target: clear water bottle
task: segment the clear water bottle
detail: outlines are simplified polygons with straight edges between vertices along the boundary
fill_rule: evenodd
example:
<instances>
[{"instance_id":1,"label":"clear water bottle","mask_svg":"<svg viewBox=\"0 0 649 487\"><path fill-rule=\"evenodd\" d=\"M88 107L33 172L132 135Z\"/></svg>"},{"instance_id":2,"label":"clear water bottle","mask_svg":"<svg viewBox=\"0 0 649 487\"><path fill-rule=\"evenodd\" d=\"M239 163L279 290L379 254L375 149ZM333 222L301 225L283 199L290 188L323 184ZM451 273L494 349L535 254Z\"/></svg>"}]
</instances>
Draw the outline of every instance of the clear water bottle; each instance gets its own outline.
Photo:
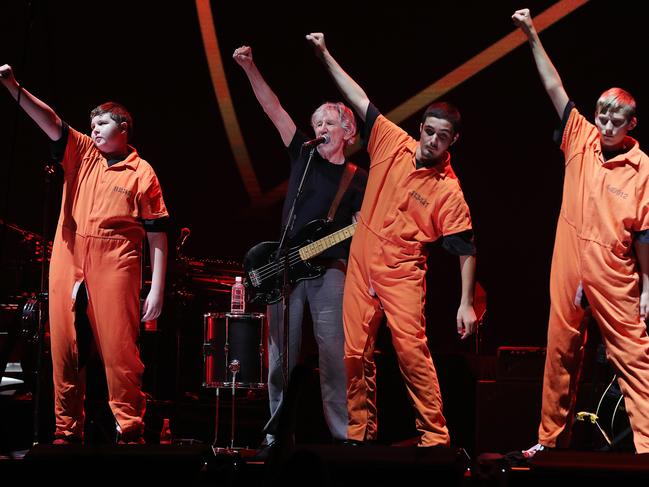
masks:
<instances>
[{"instance_id":1,"label":"clear water bottle","mask_svg":"<svg viewBox=\"0 0 649 487\"><path fill-rule=\"evenodd\" d=\"M245 312L245 287L242 281L242 276L236 276L235 281L232 287L231 296L231 313L241 314Z\"/></svg>"}]
</instances>

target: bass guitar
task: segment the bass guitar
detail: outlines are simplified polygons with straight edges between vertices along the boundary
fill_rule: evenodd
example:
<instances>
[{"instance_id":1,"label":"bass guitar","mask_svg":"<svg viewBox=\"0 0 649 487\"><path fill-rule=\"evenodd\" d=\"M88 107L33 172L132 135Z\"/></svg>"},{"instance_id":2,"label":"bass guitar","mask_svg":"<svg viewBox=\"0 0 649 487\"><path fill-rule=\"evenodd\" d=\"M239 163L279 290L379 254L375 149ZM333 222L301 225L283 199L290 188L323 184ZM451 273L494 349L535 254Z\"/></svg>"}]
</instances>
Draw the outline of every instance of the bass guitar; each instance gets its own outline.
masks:
<instances>
[{"instance_id":1,"label":"bass guitar","mask_svg":"<svg viewBox=\"0 0 649 487\"><path fill-rule=\"evenodd\" d=\"M352 237L356 227L355 223L329 234L330 224L323 220L314 220L305 226L290 242L287 253L288 265L288 281L292 285L301 280L317 278L324 273L325 267L309 261L329 248ZM285 263L285 258L278 259L277 251L279 242L267 241L256 245L249 250L244 259L244 283L251 302L263 302L269 305L278 301L282 298L283 275Z\"/></svg>"}]
</instances>

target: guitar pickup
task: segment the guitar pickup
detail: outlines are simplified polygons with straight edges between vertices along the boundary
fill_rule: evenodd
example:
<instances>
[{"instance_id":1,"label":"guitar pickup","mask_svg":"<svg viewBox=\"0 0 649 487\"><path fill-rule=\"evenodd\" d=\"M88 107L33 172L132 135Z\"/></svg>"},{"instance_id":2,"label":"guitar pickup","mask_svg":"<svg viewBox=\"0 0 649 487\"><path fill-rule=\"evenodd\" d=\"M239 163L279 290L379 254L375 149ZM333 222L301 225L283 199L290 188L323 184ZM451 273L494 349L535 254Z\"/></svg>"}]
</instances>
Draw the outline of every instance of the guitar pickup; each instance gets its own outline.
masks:
<instances>
[{"instance_id":1,"label":"guitar pickup","mask_svg":"<svg viewBox=\"0 0 649 487\"><path fill-rule=\"evenodd\" d=\"M258 272L253 271L249 273L249 277L251 284L252 282L253 287L259 287L261 284L261 282L257 273Z\"/></svg>"}]
</instances>

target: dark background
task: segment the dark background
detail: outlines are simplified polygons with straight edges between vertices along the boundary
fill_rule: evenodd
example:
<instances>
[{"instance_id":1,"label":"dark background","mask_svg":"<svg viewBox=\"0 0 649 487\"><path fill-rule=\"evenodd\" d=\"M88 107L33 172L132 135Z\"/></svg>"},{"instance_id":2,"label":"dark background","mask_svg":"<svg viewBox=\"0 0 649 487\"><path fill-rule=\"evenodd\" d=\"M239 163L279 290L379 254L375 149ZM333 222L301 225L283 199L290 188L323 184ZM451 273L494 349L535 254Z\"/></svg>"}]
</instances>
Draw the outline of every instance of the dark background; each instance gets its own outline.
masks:
<instances>
[{"instance_id":1,"label":"dark background","mask_svg":"<svg viewBox=\"0 0 649 487\"><path fill-rule=\"evenodd\" d=\"M181 227L193 231L185 249L188 255L240 262L247 249L261 240L278 240L281 202L252 209L227 140L208 72L194 1L152 1L70 2L7 0L0 5L0 63L11 63L21 84L52 106L70 125L87 132L89 110L108 99L125 103L135 118L134 146L156 169L173 222L169 235L172 248ZM529 6L536 15L555 2L472 1L424 2L404 0L382 9L374 2L285 3L281 2L212 2L215 25L232 100L262 191L269 191L288 178L288 160L278 134L257 103L245 75L230 56L238 45L251 45L257 65L299 127L308 132L311 111L324 101L341 99L303 36L311 31L324 31L331 52L384 114L515 29L510 18L515 9ZM471 208L478 245L478 279L487 292L488 308L482 352L490 354L500 345L545 346L549 269L563 178L562 155L551 138L558 119L540 83L528 46L524 44L443 97L460 107L465 128L453 151L453 164ZM636 1L590 1L540 34L545 46L560 73L569 95L590 119L598 95L609 86L621 86L635 95L639 108L639 125L633 135L643 143L647 138L643 107L647 106L645 57L647 15L639 12ZM48 140L5 94L0 94L0 217L28 231L43 233L43 166L48 160ZM429 266L428 291L428 334L432 353L472 353L474 343L457 340L454 319L461 292L457 260L433 245ZM11 229L2 232L3 293L13 286L34 287L34 280L17 276L12 265L22 245ZM417 137L420 112L400 124ZM49 206L57 216L60 187L55 183ZM201 334L202 322L193 316L186 326ZM359 152L351 158L367 168L367 156Z\"/></svg>"}]
</instances>

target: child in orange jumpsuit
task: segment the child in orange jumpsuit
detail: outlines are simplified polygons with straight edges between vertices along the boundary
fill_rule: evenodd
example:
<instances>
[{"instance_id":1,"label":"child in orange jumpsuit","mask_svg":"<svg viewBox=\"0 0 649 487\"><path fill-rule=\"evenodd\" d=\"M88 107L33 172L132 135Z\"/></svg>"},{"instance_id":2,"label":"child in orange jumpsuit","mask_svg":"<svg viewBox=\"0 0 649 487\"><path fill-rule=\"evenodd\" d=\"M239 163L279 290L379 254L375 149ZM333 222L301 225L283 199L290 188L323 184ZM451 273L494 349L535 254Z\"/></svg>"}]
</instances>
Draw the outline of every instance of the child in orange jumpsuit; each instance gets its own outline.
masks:
<instances>
[{"instance_id":1,"label":"child in orange jumpsuit","mask_svg":"<svg viewBox=\"0 0 649 487\"><path fill-rule=\"evenodd\" d=\"M152 284L144 305L143 321L155 320L159 315L162 307L167 248L164 228L168 215L154 169L127 143L132 130L132 119L123 106L113 103L102 104L91 112L91 138L67 126L50 107L19 86L9 65L0 66L0 80L25 111L51 139L64 171L64 182L62 206L54 243L50 268L49 291L50 324L55 400L55 445L83 441L85 376L77 338L79 324L74 314L86 312L95 342L106 371L110 406L116 421L120 443L141 443L144 426L143 420L146 404L141 382L144 367L139 357L137 345L140 317L139 303L142 242L146 233L151 248Z\"/></svg>"},{"instance_id":2,"label":"child in orange jumpsuit","mask_svg":"<svg viewBox=\"0 0 649 487\"><path fill-rule=\"evenodd\" d=\"M553 256L550 287L551 303L538 444L522 453L528 458L545 449L555 447L569 436L568 419L573 412L585 336L582 319L584 312L582 305L586 299L598 324L609 360L617 371L620 388L623 393L637 452L649 453L649 339L644 321L649 300L649 237L649 160L636 141L626 134L636 126L635 99L621 88L610 88L597 100L594 125L587 121L569 100L558 74L542 45L527 9L515 11L512 18L527 36L541 79L562 122L560 143L565 156L565 175L562 207L558 222Z\"/></svg>"},{"instance_id":3,"label":"child in orange jumpsuit","mask_svg":"<svg viewBox=\"0 0 649 487\"><path fill-rule=\"evenodd\" d=\"M442 237L444 248L459 256L462 281L462 297L457 316L457 331L464 339L474 331L476 318L472 303L475 271L475 248L472 241L471 218L458 181L451 167L448 149L459 137L460 114L454 107L444 102L431 105L423 116L419 142L382 116L370 102L365 93L341 68L326 48L323 34L315 33L307 36L340 90L359 116L365 121L370 159L370 171L357 229L352 242L343 305L345 333L345 361L348 378L349 441L358 442L376 439L375 370L373 352L378 323L385 313L401 371L416 413L416 425L419 435L418 446L450 445L450 438L442 410L442 401L436 373L427 344L424 311L426 293L425 280L427 257L426 244Z\"/></svg>"}]
</instances>

